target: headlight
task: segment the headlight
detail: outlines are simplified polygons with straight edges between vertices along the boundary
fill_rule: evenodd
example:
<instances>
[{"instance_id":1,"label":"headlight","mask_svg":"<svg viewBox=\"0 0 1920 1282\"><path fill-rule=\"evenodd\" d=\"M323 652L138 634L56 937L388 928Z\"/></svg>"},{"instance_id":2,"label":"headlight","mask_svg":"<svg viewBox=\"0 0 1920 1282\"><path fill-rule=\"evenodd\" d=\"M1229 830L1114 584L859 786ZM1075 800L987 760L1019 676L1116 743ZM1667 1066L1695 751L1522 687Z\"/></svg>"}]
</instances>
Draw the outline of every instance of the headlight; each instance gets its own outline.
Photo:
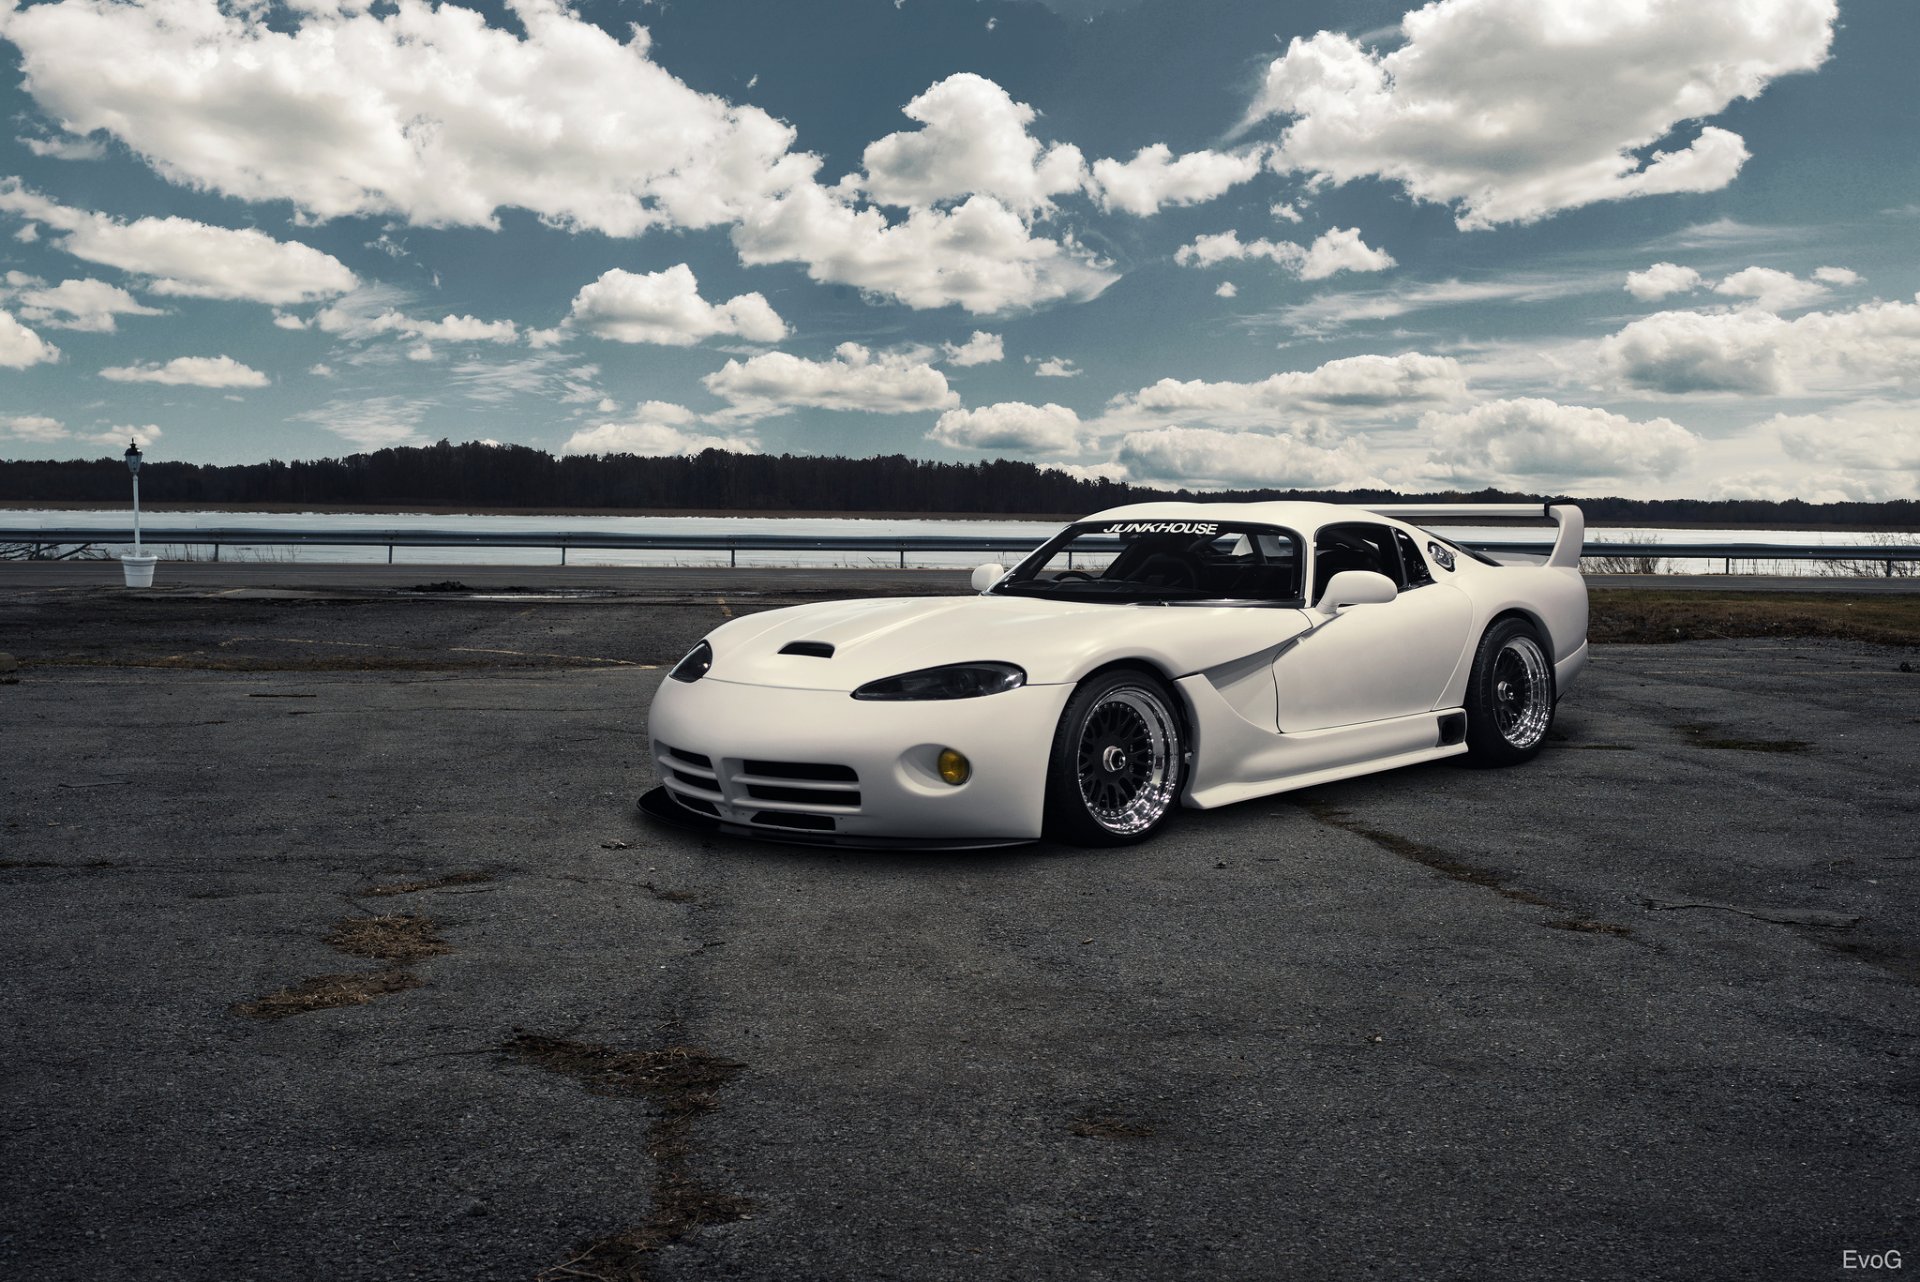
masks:
<instances>
[{"instance_id":1,"label":"headlight","mask_svg":"<svg viewBox=\"0 0 1920 1282\"><path fill-rule=\"evenodd\" d=\"M998 662L979 662L924 669L870 682L852 692L855 699L896 701L965 699L1005 692L1025 685L1026 673L1016 665Z\"/></svg>"},{"instance_id":2,"label":"headlight","mask_svg":"<svg viewBox=\"0 0 1920 1282\"><path fill-rule=\"evenodd\" d=\"M712 664L713 654L710 646L704 639L685 655L669 672L669 678L685 682L697 681L708 672Z\"/></svg>"}]
</instances>

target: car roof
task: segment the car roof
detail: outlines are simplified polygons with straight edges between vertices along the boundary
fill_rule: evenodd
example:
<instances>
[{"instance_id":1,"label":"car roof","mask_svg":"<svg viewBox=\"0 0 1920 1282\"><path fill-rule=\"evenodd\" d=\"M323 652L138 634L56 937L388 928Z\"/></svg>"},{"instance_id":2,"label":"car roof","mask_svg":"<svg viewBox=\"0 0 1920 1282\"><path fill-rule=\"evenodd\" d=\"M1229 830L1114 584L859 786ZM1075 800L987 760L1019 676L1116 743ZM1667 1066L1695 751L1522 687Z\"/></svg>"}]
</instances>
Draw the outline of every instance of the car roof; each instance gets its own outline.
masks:
<instances>
[{"instance_id":1,"label":"car roof","mask_svg":"<svg viewBox=\"0 0 1920 1282\"><path fill-rule=\"evenodd\" d=\"M1311 531L1323 525L1345 521L1364 520L1400 525L1405 522L1375 513L1361 506L1307 501L1269 501L1265 502L1154 502L1128 505L1104 510L1085 517L1081 521L1134 520L1163 520L1237 522L1278 525L1296 530Z\"/></svg>"}]
</instances>

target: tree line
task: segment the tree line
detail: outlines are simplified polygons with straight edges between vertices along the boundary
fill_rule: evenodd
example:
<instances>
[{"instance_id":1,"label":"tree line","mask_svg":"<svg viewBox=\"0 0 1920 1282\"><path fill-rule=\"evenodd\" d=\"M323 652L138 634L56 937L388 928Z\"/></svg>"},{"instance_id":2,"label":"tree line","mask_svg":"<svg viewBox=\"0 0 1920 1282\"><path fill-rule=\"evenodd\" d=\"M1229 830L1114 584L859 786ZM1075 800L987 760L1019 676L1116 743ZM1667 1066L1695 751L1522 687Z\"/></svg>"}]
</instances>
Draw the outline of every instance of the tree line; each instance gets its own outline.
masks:
<instances>
[{"instance_id":1,"label":"tree line","mask_svg":"<svg viewBox=\"0 0 1920 1282\"><path fill-rule=\"evenodd\" d=\"M1130 502L1203 498L1220 500L1323 499L1348 503L1427 501L1539 501L1552 495L1493 490L1416 494L1379 490L1252 489L1201 493L1074 476L1023 461L942 462L895 455L864 458L738 454L712 449L690 457L558 456L522 445L442 442L430 446L389 448L332 459L219 465L152 459L141 470L143 501L213 507L301 504L386 508L431 507L747 511L898 512L1077 515ZM1900 528L1920 527L1920 504L1910 500L1816 504L1759 500L1634 499L1580 498L1589 520L1619 524L1752 526L1855 525ZM121 459L60 461L0 460L0 501L117 504L126 503L130 485Z\"/></svg>"}]
</instances>

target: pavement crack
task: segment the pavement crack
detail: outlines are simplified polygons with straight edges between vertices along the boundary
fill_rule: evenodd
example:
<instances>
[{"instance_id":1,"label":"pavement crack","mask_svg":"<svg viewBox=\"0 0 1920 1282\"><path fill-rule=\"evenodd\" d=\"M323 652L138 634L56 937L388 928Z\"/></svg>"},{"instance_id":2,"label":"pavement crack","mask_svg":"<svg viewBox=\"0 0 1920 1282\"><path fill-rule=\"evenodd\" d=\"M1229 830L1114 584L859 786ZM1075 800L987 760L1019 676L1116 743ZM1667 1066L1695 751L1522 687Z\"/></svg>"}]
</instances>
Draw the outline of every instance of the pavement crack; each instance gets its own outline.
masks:
<instances>
[{"instance_id":1,"label":"pavement crack","mask_svg":"<svg viewBox=\"0 0 1920 1282\"><path fill-rule=\"evenodd\" d=\"M1644 897L1643 903L1649 911L1670 911L1695 909L1727 912L1773 924L1824 929L1847 930L1859 924L1864 917L1817 909L1751 907L1731 904L1701 901L1671 902Z\"/></svg>"},{"instance_id":2,"label":"pavement crack","mask_svg":"<svg viewBox=\"0 0 1920 1282\"><path fill-rule=\"evenodd\" d=\"M647 1099L658 1111L648 1130L647 1151L654 1164L651 1212L639 1226L575 1245L571 1257L537 1275L544 1282L571 1277L637 1282L646 1277L647 1256L683 1239L702 1226L745 1219L754 1206L749 1199L704 1185L692 1171L694 1120L718 1107L717 1092L747 1067L684 1044L657 1050L622 1050L598 1044L554 1038L519 1030L499 1048L508 1055L545 1070L574 1077L595 1095Z\"/></svg>"},{"instance_id":3,"label":"pavement crack","mask_svg":"<svg viewBox=\"0 0 1920 1282\"><path fill-rule=\"evenodd\" d=\"M1632 932L1627 926L1590 919L1574 908L1525 889L1507 884L1495 872L1462 862L1450 854L1432 846L1361 822L1347 811L1327 803L1295 799L1295 803L1320 822L1364 838L1394 854L1417 863L1452 880L1483 887L1511 901L1568 915L1542 924L1555 929L1629 937Z\"/></svg>"}]
</instances>

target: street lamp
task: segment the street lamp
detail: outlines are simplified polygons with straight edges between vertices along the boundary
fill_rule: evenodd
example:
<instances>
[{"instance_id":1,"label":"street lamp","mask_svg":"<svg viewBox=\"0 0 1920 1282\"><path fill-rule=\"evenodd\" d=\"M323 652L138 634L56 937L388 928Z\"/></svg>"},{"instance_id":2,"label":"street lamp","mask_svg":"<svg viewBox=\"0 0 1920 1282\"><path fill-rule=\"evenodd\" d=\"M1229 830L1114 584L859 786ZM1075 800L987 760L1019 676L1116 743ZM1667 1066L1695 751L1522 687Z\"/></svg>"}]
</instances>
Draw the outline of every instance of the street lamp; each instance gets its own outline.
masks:
<instances>
[{"instance_id":1,"label":"street lamp","mask_svg":"<svg viewBox=\"0 0 1920 1282\"><path fill-rule=\"evenodd\" d=\"M136 441L131 441L124 455L132 480L134 550L132 554L122 556L124 578L126 587L148 587L152 585L157 557L144 554L141 539L139 516L139 471L143 457Z\"/></svg>"},{"instance_id":2,"label":"street lamp","mask_svg":"<svg viewBox=\"0 0 1920 1282\"><path fill-rule=\"evenodd\" d=\"M139 516L139 491L138 476L143 457L136 441L130 441L124 457L132 478L133 527L135 555L141 554L141 542Z\"/></svg>"}]
</instances>

